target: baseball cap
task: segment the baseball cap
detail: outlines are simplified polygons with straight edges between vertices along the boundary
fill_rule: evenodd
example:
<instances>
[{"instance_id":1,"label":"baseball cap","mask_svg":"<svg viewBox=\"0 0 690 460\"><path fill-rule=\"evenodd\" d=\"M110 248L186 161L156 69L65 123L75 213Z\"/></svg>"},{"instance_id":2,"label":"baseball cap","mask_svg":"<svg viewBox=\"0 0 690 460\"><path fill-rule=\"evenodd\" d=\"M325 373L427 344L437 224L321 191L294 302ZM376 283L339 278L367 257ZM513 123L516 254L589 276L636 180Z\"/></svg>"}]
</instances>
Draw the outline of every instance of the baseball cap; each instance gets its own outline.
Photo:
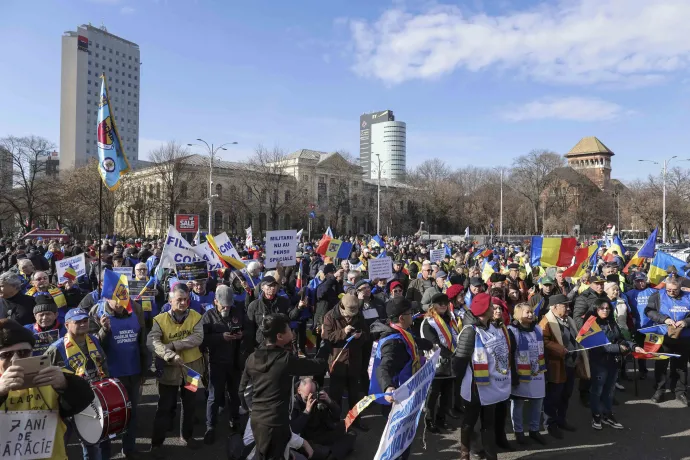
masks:
<instances>
[{"instance_id":1,"label":"baseball cap","mask_svg":"<svg viewBox=\"0 0 690 460\"><path fill-rule=\"evenodd\" d=\"M639 272L634 275L634 281L642 280L645 281L647 280L647 274L643 272Z\"/></svg>"},{"instance_id":2,"label":"baseball cap","mask_svg":"<svg viewBox=\"0 0 690 460\"><path fill-rule=\"evenodd\" d=\"M89 317L87 311L81 308L74 308L69 310L65 316L65 321L79 321Z\"/></svg>"}]
</instances>

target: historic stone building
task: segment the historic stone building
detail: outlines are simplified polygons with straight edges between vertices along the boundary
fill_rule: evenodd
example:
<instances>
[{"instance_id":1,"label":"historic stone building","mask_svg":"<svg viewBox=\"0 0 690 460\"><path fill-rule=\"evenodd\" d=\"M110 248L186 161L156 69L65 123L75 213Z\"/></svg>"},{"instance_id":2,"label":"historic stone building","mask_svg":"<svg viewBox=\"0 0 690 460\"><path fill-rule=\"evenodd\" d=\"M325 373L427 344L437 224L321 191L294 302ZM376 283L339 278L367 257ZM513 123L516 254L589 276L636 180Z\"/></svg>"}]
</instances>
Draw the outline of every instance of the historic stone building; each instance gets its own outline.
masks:
<instances>
[{"instance_id":1,"label":"historic stone building","mask_svg":"<svg viewBox=\"0 0 690 460\"><path fill-rule=\"evenodd\" d=\"M273 161L244 163L221 161L213 162L213 233L223 231L240 235L251 225L255 234L272 229L303 228L307 235L310 219L312 234L318 234L330 225L337 234L375 233L377 214L377 179L363 179L362 167L338 154L302 149ZM208 220L209 157L194 154L178 160L174 164L149 166L128 174L119 194L115 220L116 233L122 235L163 235L176 212L200 214L201 229L206 229ZM400 183L381 179L381 233L394 228L397 233L414 229L416 224L408 213L412 208L410 188Z\"/></svg>"}]
</instances>

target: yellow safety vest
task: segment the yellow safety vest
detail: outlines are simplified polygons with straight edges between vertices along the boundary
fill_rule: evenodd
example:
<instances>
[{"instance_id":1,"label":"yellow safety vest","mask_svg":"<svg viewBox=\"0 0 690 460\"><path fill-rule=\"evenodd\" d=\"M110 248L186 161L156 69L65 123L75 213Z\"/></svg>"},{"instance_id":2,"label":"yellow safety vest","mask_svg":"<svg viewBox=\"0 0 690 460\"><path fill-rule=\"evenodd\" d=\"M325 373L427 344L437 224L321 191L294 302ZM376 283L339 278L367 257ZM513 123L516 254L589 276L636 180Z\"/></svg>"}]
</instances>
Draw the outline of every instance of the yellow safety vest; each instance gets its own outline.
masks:
<instances>
[{"instance_id":1,"label":"yellow safety vest","mask_svg":"<svg viewBox=\"0 0 690 460\"><path fill-rule=\"evenodd\" d=\"M67 427L59 415L59 406L58 395L51 386L43 386L38 388L31 388L23 390L16 390L10 391L4 404L0 407L0 411L54 411L58 416L58 422L55 434L54 443L51 460L69 460L65 450L64 437Z\"/></svg>"},{"instance_id":2,"label":"yellow safety vest","mask_svg":"<svg viewBox=\"0 0 690 460\"><path fill-rule=\"evenodd\" d=\"M197 323L202 319L201 315L194 310L189 309L189 314L183 323L179 324L175 322L171 316L170 312L161 313L154 318L160 327L162 332L162 342L166 344L183 339L191 335ZM184 363L190 363L199 359L202 357L199 347L189 348L178 352Z\"/></svg>"}]
</instances>

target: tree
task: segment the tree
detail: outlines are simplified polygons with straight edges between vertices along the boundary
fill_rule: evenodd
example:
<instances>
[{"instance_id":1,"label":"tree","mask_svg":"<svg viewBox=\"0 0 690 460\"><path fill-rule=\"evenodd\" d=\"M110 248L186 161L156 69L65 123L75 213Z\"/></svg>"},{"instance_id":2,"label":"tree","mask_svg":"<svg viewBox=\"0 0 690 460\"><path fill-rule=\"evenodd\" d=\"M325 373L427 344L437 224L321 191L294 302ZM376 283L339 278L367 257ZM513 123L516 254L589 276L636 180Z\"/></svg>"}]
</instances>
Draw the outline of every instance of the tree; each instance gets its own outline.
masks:
<instances>
[{"instance_id":1,"label":"tree","mask_svg":"<svg viewBox=\"0 0 690 460\"><path fill-rule=\"evenodd\" d=\"M194 184L195 171L187 165L185 161L190 155L188 149L172 140L149 153L149 161L153 163L153 172L160 184L161 192L160 198L156 200L158 214L167 220L167 225L174 224L174 216L183 201L187 200L190 194L190 189Z\"/></svg>"},{"instance_id":2,"label":"tree","mask_svg":"<svg viewBox=\"0 0 690 460\"><path fill-rule=\"evenodd\" d=\"M533 150L529 153L514 159L511 177L511 183L514 188L531 203L534 220L534 229L535 233L539 233L538 216L539 206L542 201L542 196L550 185L551 179L550 174L557 168L565 166L565 161L563 157L553 152L545 150Z\"/></svg>"},{"instance_id":3,"label":"tree","mask_svg":"<svg viewBox=\"0 0 690 460\"><path fill-rule=\"evenodd\" d=\"M12 188L0 196L0 201L11 209L16 215L23 229L28 232L39 217L51 195L50 181L46 180L45 175L46 166L45 157L56 146L44 138L33 135L24 137L9 136L0 140L0 149L11 156L12 166Z\"/></svg>"}]
</instances>

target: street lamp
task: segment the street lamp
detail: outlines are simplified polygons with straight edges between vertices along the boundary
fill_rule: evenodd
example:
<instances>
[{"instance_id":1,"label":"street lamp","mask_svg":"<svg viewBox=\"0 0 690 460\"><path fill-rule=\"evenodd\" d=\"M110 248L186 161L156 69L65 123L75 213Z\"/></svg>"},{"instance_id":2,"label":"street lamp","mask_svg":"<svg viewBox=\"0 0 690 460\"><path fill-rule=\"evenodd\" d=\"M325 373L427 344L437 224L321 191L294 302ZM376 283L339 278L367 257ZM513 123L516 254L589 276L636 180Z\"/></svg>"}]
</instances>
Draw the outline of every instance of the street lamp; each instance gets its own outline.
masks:
<instances>
[{"instance_id":1,"label":"street lamp","mask_svg":"<svg viewBox=\"0 0 690 460\"><path fill-rule=\"evenodd\" d=\"M673 159L677 158L677 154L671 157L671 158L664 160L663 164L662 175L663 190L662 213L662 243L667 243L666 213L666 181L667 175L668 165ZM640 159L637 161L644 162L648 162L659 165L658 161ZM682 161L690 161L690 159L683 159Z\"/></svg>"},{"instance_id":2,"label":"street lamp","mask_svg":"<svg viewBox=\"0 0 690 460\"><path fill-rule=\"evenodd\" d=\"M209 181L208 202L208 232L212 234L212 214L213 198L218 196L213 193L212 187L213 183L213 165L216 153L220 150L228 150L223 146L230 145L237 145L239 142L230 142L217 146L208 143L202 139L198 138L196 140L205 144L210 157ZM194 144L189 143L188 146L193 146Z\"/></svg>"},{"instance_id":3,"label":"street lamp","mask_svg":"<svg viewBox=\"0 0 690 460\"><path fill-rule=\"evenodd\" d=\"M381 169L382 163L380 159L380 154L374 154L377 158L378 165L377 172L378 179L377 186L377 235L380 235L380 202L381 180ZM388 160L383 162L383 164L388 163Z\"/></svg>"}]
</instances>

